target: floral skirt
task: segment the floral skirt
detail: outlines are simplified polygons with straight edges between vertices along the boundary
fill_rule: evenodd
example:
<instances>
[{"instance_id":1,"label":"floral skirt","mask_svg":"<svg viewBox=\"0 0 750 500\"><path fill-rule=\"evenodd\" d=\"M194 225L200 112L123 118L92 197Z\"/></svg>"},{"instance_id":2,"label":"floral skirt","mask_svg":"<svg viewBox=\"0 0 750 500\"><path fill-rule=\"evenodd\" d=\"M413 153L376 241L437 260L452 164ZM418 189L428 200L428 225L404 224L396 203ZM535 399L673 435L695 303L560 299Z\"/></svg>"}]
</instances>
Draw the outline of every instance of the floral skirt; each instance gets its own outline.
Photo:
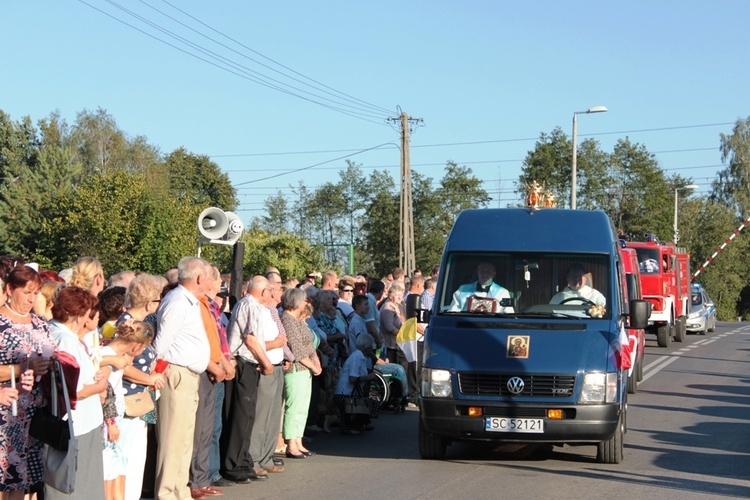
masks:
<instances>
[{"instance_id":1,"label":"floral skirt","mask_svg":"<svg viewBox=\"0 0 750 500\"><path fill-rule=\"evenodd\" d=\"M0 491L10 491L27 490L33 485L42 482L44 469L43 460L43 443L29 436L29 428L31 419L37 407L23 408L19 405L16 418L11 413L11 408L3 406L0 410Z\"/></svg>"}]
</instances>

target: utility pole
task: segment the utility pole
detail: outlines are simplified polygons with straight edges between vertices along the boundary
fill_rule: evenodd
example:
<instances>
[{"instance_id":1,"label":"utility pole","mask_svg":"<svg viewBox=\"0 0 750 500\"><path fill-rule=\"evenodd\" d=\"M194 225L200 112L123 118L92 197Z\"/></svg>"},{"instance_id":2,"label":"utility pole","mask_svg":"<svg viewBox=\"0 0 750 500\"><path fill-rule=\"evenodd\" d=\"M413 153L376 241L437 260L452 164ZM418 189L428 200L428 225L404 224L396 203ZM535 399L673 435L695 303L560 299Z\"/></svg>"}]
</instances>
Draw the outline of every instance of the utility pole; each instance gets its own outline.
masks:
<instances>
[{"instance_id":1,"label":"utility pole","mask_svg":"<svg viewBox=\"0 0 750 500\"><path fill-rule=\"evenodd\" d=\"M410 117L402 111L398 118L388 118L392 122L399 121L401 130L401 157L400 180L400 224L399 247L399 265L409 276L415 269L415 244L414 240L412 180L410 167L409 140L410 129L413 125L423 123L423 119L415 119Z\"/></svg>"}]
</instances>

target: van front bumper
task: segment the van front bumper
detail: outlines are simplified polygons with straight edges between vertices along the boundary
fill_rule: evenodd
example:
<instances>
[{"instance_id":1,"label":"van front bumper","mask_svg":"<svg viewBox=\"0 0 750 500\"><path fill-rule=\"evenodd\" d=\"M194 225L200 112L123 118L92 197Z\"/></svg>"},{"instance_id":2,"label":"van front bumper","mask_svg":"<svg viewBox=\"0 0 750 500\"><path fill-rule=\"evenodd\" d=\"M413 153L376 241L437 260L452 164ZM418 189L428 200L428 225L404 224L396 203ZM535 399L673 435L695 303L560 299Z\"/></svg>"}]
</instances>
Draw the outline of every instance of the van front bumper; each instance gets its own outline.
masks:
<instances>
[{"instance_id":1,"label":"van front bumper","mask_svg":"<svg viewBox=\"0 0 750 500\"><path fill-rule=\"evenodd\" d=\"M608 440L612 437L617 429L620 413L620 404L584 405L569 405L531 403L517 404L471 401L461 401L432 398L420 398L421 418L427 432L454 440L566 443L596 443ZM503 416L519 418L539 418L546 413L547 409L561 409L566 417L559 420L542 417L544 424L544 433L496 432L484 430L486 418L490 416ZM482 407L484 416L472 417L465 414L469 406Z\"/></svg>"}]
</instances>

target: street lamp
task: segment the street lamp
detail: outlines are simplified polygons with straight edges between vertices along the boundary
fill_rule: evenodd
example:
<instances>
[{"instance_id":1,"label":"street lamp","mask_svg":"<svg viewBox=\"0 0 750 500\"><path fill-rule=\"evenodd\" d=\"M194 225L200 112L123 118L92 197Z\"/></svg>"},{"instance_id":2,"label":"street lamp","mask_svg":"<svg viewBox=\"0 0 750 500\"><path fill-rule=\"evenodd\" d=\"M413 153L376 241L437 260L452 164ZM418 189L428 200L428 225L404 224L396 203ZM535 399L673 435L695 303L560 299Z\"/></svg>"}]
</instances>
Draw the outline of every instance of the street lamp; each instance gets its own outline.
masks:
<instances>
[{"instance_id":1,"label":"street lamp","mask_svg":"<svg viewBox=\"0 0 750 500\"><path fill-rule=\"evenodd\" d=\"M679 239L678 222L678 192L682 190L696 190L699 186L695 184L691 184L681 187L675 188L674 209L674 227L673 240L676 246Z\"/></svg>"},{"instance_id":2,"label":"street lamp","mask_svg":"<svg viewBox=\"0 0 750 500\"><path fill-rule=\"evenodd\" d=\"M583 114L600 113L609 111L605 106L596 106L584 111L574 112L573 119L573 132L572 139L573 143L572 164L571 193L571 209L576 209L577 205L576 203L577 163L577 114Z\"/></svg>"}]
</instances>

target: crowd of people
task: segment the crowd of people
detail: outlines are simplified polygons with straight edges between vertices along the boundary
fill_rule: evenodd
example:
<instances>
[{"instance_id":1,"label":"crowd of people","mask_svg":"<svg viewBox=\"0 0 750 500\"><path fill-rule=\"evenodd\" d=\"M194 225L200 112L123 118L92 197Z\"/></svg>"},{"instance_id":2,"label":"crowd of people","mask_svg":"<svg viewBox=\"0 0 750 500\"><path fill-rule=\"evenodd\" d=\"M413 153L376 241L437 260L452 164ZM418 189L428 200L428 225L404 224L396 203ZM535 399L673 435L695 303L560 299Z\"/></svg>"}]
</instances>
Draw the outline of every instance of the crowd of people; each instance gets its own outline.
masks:
<instances>
[{"instance_id":1,"label":"crowd of people","mask_svg":"<svg viewBox=\"0 0 750 500\"><path fill-rule=\"evenodd\" d=\"M282 276L276 267L245 281L242 298L230 296L230 277L201 258L185 257L162 277L122 270L106 279L100 262L94 257L80 257L73 267L55 273L10 257L0 257L0 463L0 494L2 499L31 498L178 499L220 496L224 487L262 480L285 471L286 461L314 458L306 434L336 430L353 436L370 430L379 405L370 404L370 415L351 416L344 405L360 388L365 398L375 370L390 374L401 384L404 406L416 407L417 381L416 363L406 359L395 338L405 321L404 295L419 294L425 307L433 302L436 276L424 277L417 273L406 279L398 268L382 279L368 280L365 275L339 277L335 271L312 272L300 280ZM74 493L60 491L44 481L45 446L30 433L32 420L49 402L45 382L57 359L68 364L62 374L71 390L71 418L79 449ZM420 337L426 325L416 325Z\"/></svg>"}]
</instances>

